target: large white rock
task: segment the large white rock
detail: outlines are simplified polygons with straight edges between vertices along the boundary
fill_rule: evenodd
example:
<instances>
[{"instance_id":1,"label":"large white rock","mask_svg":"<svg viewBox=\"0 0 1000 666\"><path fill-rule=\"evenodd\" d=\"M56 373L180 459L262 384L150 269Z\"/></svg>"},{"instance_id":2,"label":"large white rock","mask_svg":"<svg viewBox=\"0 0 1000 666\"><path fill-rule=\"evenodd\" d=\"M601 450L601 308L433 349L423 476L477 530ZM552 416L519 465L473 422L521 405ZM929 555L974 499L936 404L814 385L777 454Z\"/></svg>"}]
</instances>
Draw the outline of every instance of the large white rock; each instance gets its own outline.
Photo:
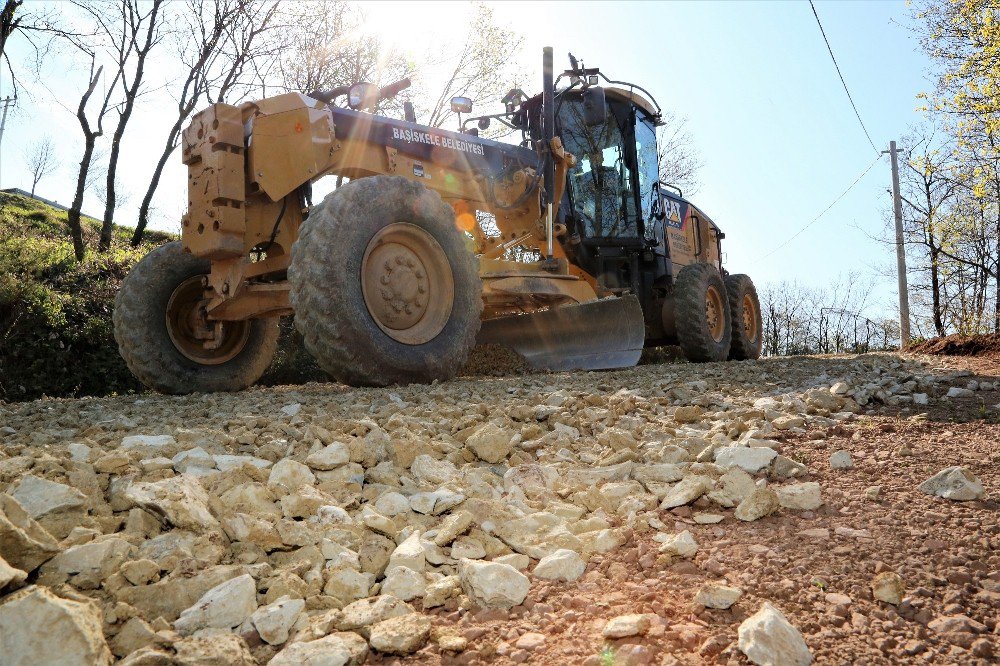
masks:
<instances>
[{"instance_id":1,"label":"large white rock","mask_svg":"<svg viewBox=\"0 0 1000 666\"><path fill-rule=\"evenodd\" d=\"M771 488L765 487L757 488L740 503L735 509L734 516L741 521L753 521L769 515L778 509L780 506L777 494Z\"/></svg>"},{"instance_id":2,"label":"large white rock","mask_svg":"<svg viewBox=\"0 0 1000 666\"><path fill-rule=\"evenodd\" d=\"M324 593L337 599L343 605L368 596L369 590L374 581L374 576L369 573L364 573L348 568L341 567L327 569L324 588Z\"/></svg>"},{"instance_id":3,"label":"large white rock","mask_svg":"<svg viewBox=\"0 0 1000 666\"><path fill-rule=\"evenodd\" d=\"M268 479L268 485L274 488L282 488L289 492L293 491L303 485L313 485L317 478L307 466L289 458L285 458L274 464L271 469Z\"/></svg>"},{"instance_id":4,"label":"large white rock","mask_svg":"<svg viewBox=\"0 0 1000 666\"><path fill-rule=\"evenodd\" d=\"M86 497L78 490L67 485L51 481L28 474L9 492L16 499L32 518L37 519L53 513L80 509L84 507Z\"/></svg>"},{"instance_id":5,"label":"large white rock","mask_svg":"<svg viewBox=\"0 0 1000 666\"><path fill-rule=\"evenodd\" d=\"M760 610L742 623L738 629L738 647L750 661L761 666L806 666L812 662L812 655L801 634L785 617L780 611L765 601Z\"/></svg>"},{"instance_id":6,"label":"large white rock","mask_svg":"<svg viewBox=\"0 0 1000 666\"><path fill-rule=\"evenodd\" d=\"M853 461L849 452L845 450L839 450L830 455L830 465L832 469L849 469L853 467Z\"/></svg>"},{"instance_id":7,"label":"large white rock","mask_svg":"<svg viewBox=\"0 0 1000 666\"><path fill-rule=\"evenodd\" d=\"M169 435L134 435L124 437L121 441L120 448L124 450L136 450L140 451L145 455L155 455L155 452L176 446L177 443L174 437Z\"/></svg>"},{"instance_id":8,"label":"large white rock","mask_svg":"<svg viewBox=\"0 0 1000 666\"><path fill-rule=\"evenodd\" d=\"M415 493L409 497L410 508L415 512L427 515L439 515L459 505L466 499L466 495L444 488L440 488L430 492L421 492Z\"/></svg>"},{"instance_id":9,"label":"large white rock","mask_svg":"<svg viewBox=\"0 0 1000 666\"><path fill-rule=\"evenodd\" d=\"M292 599L287 596L282 596L273 603L260 607L250 615L250 620L263 640L272 645L279 645L285 643L288 639L290 630L294 624L299 614L304 610L305 601L301 599Z\"/></svg>"},{"instance_id":10,"label":"large white rock","mask_svg":"<svg viewBox=\"0 0 1000 666\"><path fill-rule=\"evenodd\" d=\"M351 461L349 448L345 444L338 442L333 442L327 446L309 455L306 459L306 465L313 469L325 471L334 469Z\"/></svg>"},{"instance_id":11,"label":"large white rock","mask_svg":"<svg viewBox=\"0 0 1000 666\"><path fill-rule=\"evenodd\" d=\"M408 601L423 596L427 587L427 581L423 573L404 566L389 566L382 584L381 592L394 597L403 601Z\"/></svg>"},{"instance_id":12,"label":"large white rock","mask_svg":"<svg viewBox=\"0 0 1000 666\"><path fill-rule=\"evenodd\" d=\"M273 464L271 461L251 456L219 454L212 456L215 463L216 468L221 471L227 471L238 468L245 464L249 464L260 469L269 469Z\"/></svg>"},{"instance_id":13,"label":"large white rock","mask_svg":"<svg viewBox=\"0 0 1000 666\"><path fill-rule=\"evenodd\" d=\"M438 460L427 454L421 454L416 456L410 468L411 473L422 482L433 485L439 485L447 482L455 478L458 474L458 470L453 463L446 460Z\"/></svg>"},{"instance_id":14,"label":"large white rock","mask_svg":"<svg viewBox=\"0 0 1000 666\"><path fill-rule=\"evenodd\" d=\"M354 632L336 632L313 641L292 643L284 648L268 662L268 666L353 666L363 664L368 654L368 642L363 638Z\"/></svg>"},{"instance_id":15,"label":"large white rock","mask_svg":"<svg viewBox=\"0 0 1000 666\"><path fill-rule=\"evenodd\" d=\"M985 490L980 480L970 471L964 467L954 466L942 470L919 485L919 489L926 494L938 496L951 500L968 501L982 498L985 494Z\"/></svg>"},{"instance_id":16,"label":"large white rock","mask_svg":"<svg viewBox=\"0 0 1000 666\"><path fill-rule=\"evenodd\" d=\"M605 638L616 639L645 634L649 629L651 622L650 616L646 614L631 614L614 617L608 621L602 631L602 634Z\"/></svg>"},{"instance_id":17,"label":"large white rock","mask_svg":"<svg viewBox=\"0 0 1000 666\"><path fill-rule=\"evenodd\" d=\"M444 605L448 600L461 594L461 584L458 576L447 576L429 584L426 589L422 600L422 604L425 609Z\"/></svg>"},{"instance_id":18,"label":"large white rock","mask_svg":"<svg viewBox=\"0 0 1000 666\"><path fill-rule=\"evenodd\" d=\"M685 530L680 533L666 536L663 541L659 549L659 552L675 557L690 558L694 556L698 549L698 545L690 531Z\"/></svg>"},{"instance_id":19,"label":"large white rock","mask_svg":"<svg viewBox=\"0 0 1000 666\"><path fill-rule=\"evenodd\" d=\"M460 563L459 570L460 582L465 593L479 606L492 609L508 609L523 602L530 588L530 581L526 576L510 565L500 563L463 559Z\"/></svg>"},{"instance_id":20,"label":"large white rock","mask_svg":"<svg viewBox=\"0 0 1000 666\"><path fill-rule=\"evenodd\" d=\"M390 517L407 513L410 509L410 504L408 499L400 493L396 492L389 492L381 495L375 502L375 508L382 514Z\"/></svg>"},{"instance_id":21,"label":"large white rock","mask_svg":"<svg viewBox=\"0 0 1000 666\"><path fill-rule=\"evenodd\" d=\"M822 505L821 488L818 482L803 482L774 487L780 506L784 508L799 510L814 510Z\"/></svg>"},{"instance_id":22,"label":"large white rock","mask_svg":"<svg viewBox=\"0 0 1000 666\"><path fill-rule=\"evenodd\" d=\"M708 493L708 499L724 507L732 507L738 504L754 491L756 487L753 478L746 472L739 468L731 468L717 480L715 489Z\"/></svg>"},{"instance_id":23,"label":"large white rock","mask_svg":"<svg viewBox=\"0 0 1000 666\"><path fill-rule=\"evenodd\" d=\"M713 485L711 478L706 476L698 475L689 475L673 486L664 498L660 505L660 509L669 509L691 503L712 489Z\"/></svg>"},{"instance_id":24,"label":"large white rock","mask_svg":"<svg viewBox=\"0 0 1000 666\"><path fill-rule=\"evenodd\" d=\"M6 666L37 666L43 664L56 664L72 666L108 665L114 660L102 632L102 616L96 605L60 598L47 589L40 587L30 587L11 596L0 608L0 661Z\"/></svg>"},{"instance_id":25,"label":"large white rock","mask_svg":"<svg viewBox=\"0 0 1000 666\"><path fill-rule=\"evenodd\" d=\"M633 478L644 484L653 483L670 483L680 481L684 475L683 469L678 465L671 463L660 463L658 464L650 464L635 467L632 473Z\"/></svg>"},{"instance_id":26,"label":"large white rock","mask_svg":"<svg viewBox=\"0 0 1000 666\"><path fill-rule=\"evenodd\" d=\"M577 580L584 573L586 565L582 557L574 551L567 549L560 549L541 559L532 572L535 577L547 580L571 582Z\"/></svg>"},{"instance_id":27,"label":"large white rock","mask_svg":"<svg viewBox=\"0 0 1000 666\"><path fill-rule=\"evenodd\" d=\"M405 567L417 571L424 571L426 567L426 558L423 547L420 541L420 531L414 531L409 537L399 544L390 556L388 567Z\"/></svg>"},{"instance_id":28,"label":"large white rock","mask_svg":"<svg viewBox=\"0 0 1000 666\"><path fill-rule=\"evenodd\" d=\"M506 458L513 448L512 441L515 434L492 423L487 423L467 438L466 445L480 459L489 463L498 463Z\"/></svg>"},{"instance_id":29,"label":"large white rock","mask_svg":"<svg viewBox=\"0 0 1000 666\"><path fill-rule=\"evenodd\" d=\"M432 540L434 544L441 547L449 545L456 538L470 528L473 522L473 515L467 511L458 511L447 516L437 528L437 533Z\"/></svg>"},{"instance_id":30,"label":"large white rock","mask_svg":"<svg viewBox=\"0 0 1000 666\"><path fill-rule=\"evenodd\" d=\"M174 624L176 630L183 635L189 635L200 629L209 628L230 629L239 625L257 609L256 588L253 578L247 573L224 582L209 590L192 606L183 611Z\"/></svg>"},{"instance_id":31,"label":"large white rock","mask_svg":"<svg viewBox=\"0 0 1000 666\"><path fill-rule=\"evenodd\" d=\"M430 617L422 614L411 613L383 620L371 626L369 641L372 648L383 653L402 655L413 653L423 647L429 639L432 623Z\"/></svg>"},{"instance_id":32,"label":"large white rock","mask_svg":"<svg viewBox=\"0 0 1000 666\"><path fill-rule=\"evenodd\" d=\"M520 518L507 520L496 526L494 534L514 550L533 558L540 559L561 548L579 551L583 549L583 543L579 537L569 531L566 520L550 512L537 512Z\"/></svg>"},{"instance_id":33,"label":"large white rock","mask_svg":"<svg viewBox=\"0 0 1000 666\"><path fill-rule=\"evenodd\" d=\"M0 592L9 587L13 588L18 587L27 579L27 573L10 565L1 555L0 557Z\"/></svg>"},{"instance_id":34,"label":"large white rock","mask_svg":"<svg viewBox=\"0 0 1000 666\"><path fill-rule=\"evenodd\" d=\"M706 583L699 590L694 599L695 602L708 608L719 609L729 609L742 595L742 590L737 588L715 583Z\"/></svg>"},{"instance_id":35,"label":"large white rock","mask_svg":"<svg viewBox=\"0 0 1000 666\"><path fill-rule=\"evenodd\" d=\"M715 463L720 467L726 468L737 467L751 474L756 473L768 467L777 455L775 450L765 447L749 447L740 446L736 447L722 447L715 450Z\"/></svg>"},{"instance_id":36,"label":"large white rock","mask_svg":"<svg viewBox=\"0 0 1000 666\"><path fill-rule=\"evenodd\" d=\"M128 541L112 537L73 546L60 553L41 567L39 583L50 585L56 585L65 582L69 576L80 576L79 580L74 581L75 586L87 589L97 588L99 583L118 571L122 564L135 548Z\"/></svg>"},{"instance_id":37,"label":"large white rock","mask_svg":"<svg viewBox=\"0 0 1000 666\"><path fill-rule=\"evenodd\" d=\"M366 634L366 628L373 624L390 618L412 613L413 609L410 605L383 591L379 596L358 600L346 606L342 609L336 622L336 628L343 631L357 631L362 634Z\"/></svg>"},{"instance_id":38,"label":"large white rock","mask_svg":"<svg viewBox=\"0 0 1000 666\"><path fill-rule=\"evenodd\" d=\"M124 489L123 496L134 505L145 510L177 527L198 532L205 530L215 530L221 527L208 508L209 498L203 486L195 477L186 474L156 482L132 482Z\"/></svg>"},{"instance_id":39,"label":"large white rock","mask_svg":"<svg viewBox=\"0 0 1000 666\"><path fill-rule=\"evenodd\" d=\"M327 562L327 566L331 568L348 568L360 570L360 559L358 553L350 549L335 541L328 539L322 539L320 543L321 554Z\"/></svg>"},{"instance_id":40,"label":"large white rock","mask_svg":"<svg viewBox=\"0 0 1000 666\"><path fill-rule=\"evenodd\" d=\"M172 465L175 471L179 473L190 472L197 472L200 470L213 469L217 466L214 457L200 447L195 448L183 451L175 455L172 459Z\"/></svg>"}]
</instances>

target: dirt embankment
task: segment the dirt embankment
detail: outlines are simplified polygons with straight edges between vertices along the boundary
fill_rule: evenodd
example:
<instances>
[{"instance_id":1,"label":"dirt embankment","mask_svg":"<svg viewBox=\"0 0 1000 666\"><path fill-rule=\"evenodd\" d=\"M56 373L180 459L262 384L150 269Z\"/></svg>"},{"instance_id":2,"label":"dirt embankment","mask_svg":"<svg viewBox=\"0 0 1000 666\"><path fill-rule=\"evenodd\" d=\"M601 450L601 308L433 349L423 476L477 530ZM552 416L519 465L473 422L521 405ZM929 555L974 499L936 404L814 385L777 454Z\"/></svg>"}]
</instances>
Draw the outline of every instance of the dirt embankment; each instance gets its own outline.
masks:
<instances>
[{"instance_id":1,"label":"dirt embankment","mask_svg":"<svg viewBox=\"0 0 1000 666\"><path fill-rule=\"evenodd\" d=\"M1000 335L995 334L968 336L956 335L934 338L913 345L906 350L910 353L917 354L956 356L971 356L996 359L1000 358Z\"/></svg>"},{"instance_id":2,"label":"dirt embankment","mask_svg":"<svg viewBox=\"0 0 1000 666\"><path fill-rule=\"evenodd\" d=\"M749 659L800 664L807 654L818 663L991 663L999 652L1000 510L1000 376L978 360L867 354L859 357L792 358L743 363L646 365L624 371L464 378L436 385L356 390L332 384L256 389L236 394L172 397L154 395L0 404L0 627L6 657L32 664L65 658L68 663L291 664L313 659L334 663L745 664ZM778 640L774 629L784 621L786 640Z\"/></svg>"}]
</instances>

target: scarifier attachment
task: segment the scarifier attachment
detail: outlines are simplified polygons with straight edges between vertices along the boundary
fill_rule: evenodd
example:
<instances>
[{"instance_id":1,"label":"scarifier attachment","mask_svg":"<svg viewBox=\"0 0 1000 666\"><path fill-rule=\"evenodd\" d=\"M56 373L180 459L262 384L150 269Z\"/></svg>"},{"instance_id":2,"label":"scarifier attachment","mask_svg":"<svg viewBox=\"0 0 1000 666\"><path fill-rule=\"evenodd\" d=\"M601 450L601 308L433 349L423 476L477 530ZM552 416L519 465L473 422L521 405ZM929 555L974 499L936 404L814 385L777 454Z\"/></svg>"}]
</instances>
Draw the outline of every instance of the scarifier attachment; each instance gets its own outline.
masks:
<instances>
[{"instance_id":1,"label":"scarifier attachment","mask_svg":"<svg viewBox=\"0 0 1000 666\"><path fill-rule=\"evenodd\" d=\"M639 301L635 296L629 295L560 307L533 313L507 316L483 321L477 340L479 345L492 344L512 349L518 353L535 369L556 371L609 369L631 367L638 363L642 351L645 334L643 315Z\"/></svg>"}]
</instances>

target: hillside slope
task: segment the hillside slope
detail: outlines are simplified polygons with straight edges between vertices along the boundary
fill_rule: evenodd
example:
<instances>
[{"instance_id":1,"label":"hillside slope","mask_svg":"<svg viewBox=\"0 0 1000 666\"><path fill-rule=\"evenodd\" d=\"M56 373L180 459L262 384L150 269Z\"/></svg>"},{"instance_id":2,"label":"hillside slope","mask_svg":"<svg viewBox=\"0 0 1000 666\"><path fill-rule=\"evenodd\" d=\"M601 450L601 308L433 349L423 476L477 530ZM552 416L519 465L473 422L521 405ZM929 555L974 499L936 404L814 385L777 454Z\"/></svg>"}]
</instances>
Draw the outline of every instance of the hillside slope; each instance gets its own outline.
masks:
<instances>
[{"instance_id":1,"label":"hillside slope","mask_svg":"<svg viewBox=\"0 0 1000 666\"><path fill-rule=\"evenodd\" d=\"M65 212L25 196L0 192L0 400L21 400L41 396L106 395L140 388L117 353L111 329L111 310L115 292L131 266L152 248L174 237L160 232L147 232L147 241L136 250L127 245L132 230L116 226L112 250L103 254L91 251L83 263L75 262ZM96 247L101 222L84 217L84 235L89 248Z\"/></svg>"}]
</instances>

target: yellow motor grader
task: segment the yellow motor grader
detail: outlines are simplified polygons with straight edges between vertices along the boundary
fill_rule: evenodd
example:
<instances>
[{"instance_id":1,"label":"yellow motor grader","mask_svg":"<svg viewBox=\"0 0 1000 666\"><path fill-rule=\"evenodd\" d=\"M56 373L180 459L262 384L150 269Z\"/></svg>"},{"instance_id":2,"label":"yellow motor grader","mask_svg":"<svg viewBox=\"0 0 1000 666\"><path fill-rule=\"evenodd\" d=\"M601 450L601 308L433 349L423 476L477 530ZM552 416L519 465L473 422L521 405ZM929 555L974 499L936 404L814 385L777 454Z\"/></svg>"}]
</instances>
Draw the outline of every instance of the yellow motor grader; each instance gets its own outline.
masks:
<instances>
[{"instance_id":1,"label":"yellow motor grader","mask_svg":"<svg viewBox=\"0 0 1000 666\"><path fill-rule=\"evenodd\" d=\"M452 99L460 130L448 131L415 123L411 105L404 104L404 121L377 115L372 110L410 85L408 79L381 89L366 83L308 94L288 93L236 106L217 103L195 115L182 137L183 162L188 168L188 211L183 218L181 240L151 251L128 275L115 301L114 331L122 356L144 385L168 393L241 390L259 380L276 352L279 316L291 314L308 350L331 376L351 385L382 385L450 379L476 344L502 345L518 352L534 367L554 370L619 368L636 365L644 346L677 343L692 362L758 358L761 348L760 307L750 278L726 273L721 265L721 230L675 188L660 181L655 137L661 108L642 87L610 79L570 57L571 67L553 80L552 49L543 50L543 92L533 97L512 89L501 113L473 117L469 98ZM311 183L330 174L350 180L312 207ZM479 137L492 123L521 136L520 144Z\"/></svg>"}]
</instances>

